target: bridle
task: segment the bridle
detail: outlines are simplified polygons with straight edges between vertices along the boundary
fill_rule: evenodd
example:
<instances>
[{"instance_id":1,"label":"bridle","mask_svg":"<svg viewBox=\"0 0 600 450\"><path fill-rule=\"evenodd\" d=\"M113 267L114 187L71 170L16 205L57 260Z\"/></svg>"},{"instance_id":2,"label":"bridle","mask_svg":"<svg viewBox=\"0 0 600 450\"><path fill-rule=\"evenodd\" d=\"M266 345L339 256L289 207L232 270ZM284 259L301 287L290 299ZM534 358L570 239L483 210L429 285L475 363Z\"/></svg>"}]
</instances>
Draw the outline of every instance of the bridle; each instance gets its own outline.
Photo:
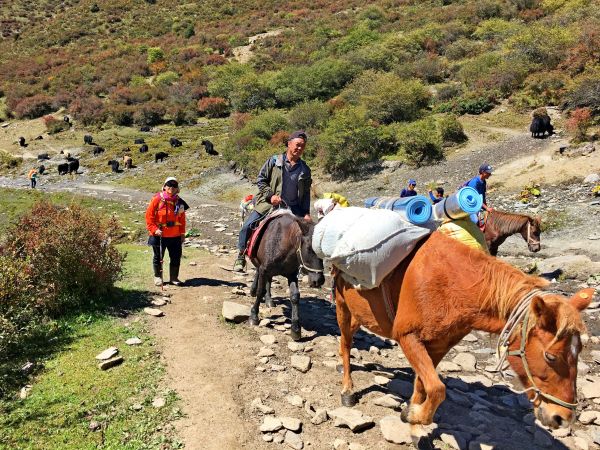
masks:
<instances>
[{"instance_id":1,"label":"bridle","mask_svg":"<svg viewBox=\"0 0 600 450\"><path fill-rule=\"evenodd\" d=\"M300 261L300 267L298 268L315 273L322 273L325 271L322 269L315 269L310 267L306 265L303 258L301 248L301 242L296 252Z\"/></svg>"},{"instance_id":2,"label":"bridle","mask_svg":"<svg viewBox=\"0 0 600 450\"><path fill-rule=\"evenodd\" d=\"M538 239L533 238L531 232L531 222L528 218L527 225L527 240L528 246L536 245L540 245L540 240Z\"/></svg>"},{"instance_id":3,"label":"bridle","mask_svg":"<svg viewBox=\"0 0 600 450\"><path fill-rule=\"evenodd\" d=\"M532 390L535 394L533 402L540 396L549 401L574 411L578 404L566 402L554 396L541 391L536 385L531 374L527 360L525 351L527 336L530 311L531 302L534 297L538 295L545 295L542 291L535 289L524 296L524 297L518 305L511 313L506 324L502 330L498 339L497 346L497 356L499 360L497 368L503 379L506 379L502 369L508 356L520 356L525 371L531 386L517 393L524 393ZM510 338L521 322L521 337L520 348L517 350L509 351Z\"/></svg>"}]
</instances>

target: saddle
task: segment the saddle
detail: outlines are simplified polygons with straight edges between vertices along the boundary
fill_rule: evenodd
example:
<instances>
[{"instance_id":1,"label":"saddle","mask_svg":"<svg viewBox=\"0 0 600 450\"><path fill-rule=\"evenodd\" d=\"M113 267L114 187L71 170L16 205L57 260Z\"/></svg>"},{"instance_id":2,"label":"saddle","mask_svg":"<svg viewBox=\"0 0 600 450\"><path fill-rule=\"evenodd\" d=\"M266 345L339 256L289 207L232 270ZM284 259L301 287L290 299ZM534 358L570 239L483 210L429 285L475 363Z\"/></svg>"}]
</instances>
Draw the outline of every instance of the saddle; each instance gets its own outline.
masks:
<instances>
[{"instance_id":1,"label":"saddle","mask_svg":"<svg viewBox=\"0 0 600 450\"><path fill-rule=\"evenodd\" d=\"M269 223L274 219L283 215L293 213L288 209L279 208L271 212L256 224L256 223L251 225L251 234L245 252L248 257L252 260L256 258L256 254L258 250L260 242Z\"/></svg>"}]
</instances>

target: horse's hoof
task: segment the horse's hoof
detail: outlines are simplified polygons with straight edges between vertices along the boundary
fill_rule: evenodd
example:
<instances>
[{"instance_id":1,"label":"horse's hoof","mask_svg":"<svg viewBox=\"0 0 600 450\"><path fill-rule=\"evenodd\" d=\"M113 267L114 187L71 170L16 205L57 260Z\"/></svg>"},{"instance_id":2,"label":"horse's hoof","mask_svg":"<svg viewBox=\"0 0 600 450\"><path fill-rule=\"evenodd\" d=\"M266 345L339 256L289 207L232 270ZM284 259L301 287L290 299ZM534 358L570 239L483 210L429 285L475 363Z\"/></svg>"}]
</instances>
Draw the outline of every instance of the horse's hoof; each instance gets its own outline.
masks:
<instances>
[{"instance_id":1,"label":"horse's hoof","mask_svg":"<svg viewBox=\"0 0 600 450\"><path fill-rule=\"evenodd\" d=\"M249 317L248 321L249 325L253 326L257 326L259 325L259 321L257 317Z\"/></svg>"},{"instance_id":2,"label":"horse's hoof","mask_svg":"<svg viewBox=\"0 0 600 450\"><path fill-rule=\"evenodd\" d=\"M409 423L408 417L409 413L409 406L407 405L401 412L400 416L402 421L406 423Z\"/></svg>"},{"instance_id":3,"label":"horse's hoof","mask_svg":"<svg viewBox=\"0 0 600 450\"><path fill-rule=\"evenodd\" d=\"M356 405L357 401L356 396L352 393L349 393L345 394L341 394L341 402L343 406L348 407L352 407Z\"/></svg>"},{"instance_id":4,"label":"horse's hoof","mask_svg":"<svg viewBox=\"0 0 600 450\"><path fill-rule=\"evenodd\" d=\"M265 306L269 308L274 308L275 306L275 302L270 298L266 299L265 300Z\"/></svg>"},{"instance_id":5,"label":"horse's hoof","mask_svg":"<svg viewBox=\"0 0 600 450\"><path fill-rule=\"evenodd\" d=\"M435 448L429 435L421 436L411 435L411 439L413 443L414 446L419 450L435 450Z\"/></svg>"},{"instance_id":6,"label":"horse's hoof","mask_svg":"<svg viewBox=\"0 0 600 450\"><path fill-rule=\"evenodd\" d=\"M290 334L291 338L295 341L297 341L301 340L301 330L297 330L292 329L290 330Z\"/></svg>"}]
</instances>

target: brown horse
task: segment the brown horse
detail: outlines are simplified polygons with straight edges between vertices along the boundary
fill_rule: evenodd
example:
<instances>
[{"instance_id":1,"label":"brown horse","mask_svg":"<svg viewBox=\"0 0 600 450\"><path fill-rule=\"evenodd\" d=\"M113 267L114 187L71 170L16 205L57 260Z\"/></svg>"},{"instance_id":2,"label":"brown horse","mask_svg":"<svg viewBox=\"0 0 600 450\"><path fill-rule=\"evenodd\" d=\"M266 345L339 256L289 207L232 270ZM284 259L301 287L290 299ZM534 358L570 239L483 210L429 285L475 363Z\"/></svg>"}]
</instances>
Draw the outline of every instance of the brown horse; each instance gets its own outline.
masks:
<instances>
[{"instance_id":1,"label":"brown horse","mask_svg":"<svg viewBox=\"0 0 600 450\"><path fill-rule=\"evenodd\" d=\"M264 299L268 307L274 306L270 293L270 287L273 276L280 275L286 277L289 285L291 306L291 338L298 341L301 337L301 329L299 315L299 305L300 293L298 287L298 275L300 271L308 275L310 287L321 287L325 280L323 272L323 262L315 253L312 248L312 237L314 229L314 225L296 217L290 213L273 218L268 224L260 241L256 257L251 259L257 269L255 277L250 290L250 294L257 297L251 309L249 320L250 325L259 325L258 314L260 302Z\"/></svg>"},{"instance_id":2,"label":"brown horse","mask_svg":"<svg viewBox=\"0 0 600 450\"><path fill-rule=\"evenodd\" d=\"M445 386L434 369L447 352L473 329L499 334L508 322L509 328L502 333L508 352L508 361L528 391L539 419L550 427L567 426L574 417L578 353L581 349L580 335L586 331L579 313L588 306L594 293L594 289L584 289L569 299L556 294L541 291L548 281L527 275L517 269L480 251L471 248L438 232L434 232L385 278L379 287L369 290L356 290L337 272L335 283L337 318L341 333L340 352L343 364L342 403L347 406L355 404L351 375L350 356L353 334L362 326L380 335L397 341L416 374L410 405L402 413L402 418L413 424L430 424L437 409L445 398Z\"/></svg>"},{"instance_id":3,"label":"brown horse","mask_svg":"<svg viewBox=\"0 0 600 450\"><path fill-rule=\"evenodd\" d=\"M489 250L491 255L496 256L498 251L498 247L510 236L516 233L520 233L528 245L529 251L534 252L538 252L541 248L540 238L541 230L541 220L537 217L533 217L523 214L519 214L504 212L496 210L491 210L487 215L484 233Z\"/></svg>"}]
</instances>

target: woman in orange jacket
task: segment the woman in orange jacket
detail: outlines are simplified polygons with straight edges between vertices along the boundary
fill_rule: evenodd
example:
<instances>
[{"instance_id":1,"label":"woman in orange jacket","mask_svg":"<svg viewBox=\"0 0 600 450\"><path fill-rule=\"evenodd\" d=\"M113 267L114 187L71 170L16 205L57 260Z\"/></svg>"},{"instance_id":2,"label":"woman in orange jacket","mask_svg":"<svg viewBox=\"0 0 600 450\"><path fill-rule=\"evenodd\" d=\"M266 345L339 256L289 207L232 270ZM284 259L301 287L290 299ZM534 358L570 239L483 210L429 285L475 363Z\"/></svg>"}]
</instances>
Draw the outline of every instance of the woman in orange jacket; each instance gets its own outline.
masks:
<instances>
[{"instance_id":1,"label":"woman in orange jacket","mask_svg":"<svg viewBox=\"0 0 600 450\"><path fill-rule=\"evenodd\" d=\"M156 194L152 199L146 211L146 224L149 235L148 244L153 247L153 264L155 285L161 286L163 282L162 271L162 262L166 248L168 249L170 261L170 283L178 287L183 284L178 277L183 244L185 240L185 228L186 224L185 215L186 203L178 197L179 189L177 179L169 176L165 181L162 191Z\"/></svg>"}]
</instances>

